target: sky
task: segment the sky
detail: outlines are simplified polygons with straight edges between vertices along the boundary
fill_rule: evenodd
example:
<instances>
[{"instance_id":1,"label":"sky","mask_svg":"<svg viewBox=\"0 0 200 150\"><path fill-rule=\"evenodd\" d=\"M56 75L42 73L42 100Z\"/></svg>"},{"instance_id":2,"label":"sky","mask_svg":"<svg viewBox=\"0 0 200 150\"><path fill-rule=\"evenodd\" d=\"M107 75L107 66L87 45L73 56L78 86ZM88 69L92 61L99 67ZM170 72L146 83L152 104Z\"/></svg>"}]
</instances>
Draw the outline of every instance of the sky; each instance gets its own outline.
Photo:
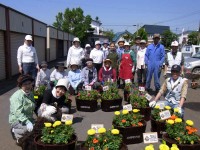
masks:
<instances>
[{"instance_id":1,"label":"sky","mask_svg":"<svg viewBox=\"0 0 200 150\"><path fill-rule=\"evenodd\" d=\"M43 22L51 26L55 20L55 16L60 12L64 12L66 8L71 8L69 9L80 7L84 10L84 15L90 15L94 20L97 15L102 23L103 30L108 30L112 29L115 33L127 30L132 33L136 32L139 28L146 24L151 25L163 25L170 26L171 31L178 34L183 31L192 30L196 31L199 27L200 21L200 0L0 0L0 3L23 13L27 15Z\"/></svg>"}]
</instances>

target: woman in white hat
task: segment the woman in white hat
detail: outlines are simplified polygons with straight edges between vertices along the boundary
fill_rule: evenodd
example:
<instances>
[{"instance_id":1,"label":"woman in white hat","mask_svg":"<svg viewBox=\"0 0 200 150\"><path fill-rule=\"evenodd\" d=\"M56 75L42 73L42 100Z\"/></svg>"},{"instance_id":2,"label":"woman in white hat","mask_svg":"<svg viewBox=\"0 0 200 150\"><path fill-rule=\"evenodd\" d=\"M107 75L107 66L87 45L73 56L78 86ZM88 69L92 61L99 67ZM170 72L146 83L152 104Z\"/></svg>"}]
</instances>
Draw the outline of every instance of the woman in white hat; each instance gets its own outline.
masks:
<instances>
[{"instance_id":1,"label":"woman in white hat","mask_svg":"<svg viewBox=\"0 0 200 150\"><path fill-rule=\"evenodd\" d=\"M72 95L74 95L78 93L78 91L82 89L82 84L83 86L81 78L81 73L80 69L77 68L79 67L77 62L76 61L72 61L70 65L71 69L68 74L69 83L70 83L69 89L69 93Z\"/></svg>"},{"instance_id":2,"label":"woman in white hat","mask_svg":"<svg viewBox=\"0 0 200 150\"><path fill-rule=\"evenodd\" d=\"M103 61L104 57L104 54L102 50L101 49L101 45L100 41L95 41L95 48L91 51L90 56L91 59L92 57L94 66L97 70L98 73L99 71L102 66Z\"/></svg>"},{"instance_id":3,"label":"woman in white hat","mask_svg":"<svg viewBox=\"0 0 200 150\"><path fill-rule=\"evenodd\" d=\"M80 47L80 42L79 38L75 37L73 41L73 44L69 49L66 62L66 67L70 67L68 66L70 65L72 60L73 60L77 61L80 66L81 66L82 60L84 57L84 52L83 48Z\"/></svg>"},{"instance_id":4,"label":"woman in white hat","mask_svg":"<svg viewBox=\"0 0 200 150\"><path fill-rule=\"evenodd\" d=\"M41 116L51 121L54 121L59 119L61 118L56 118L56 116L54 115L58 110L62 112L63 113L69 113L69 109L67 104L66 101L66 97L65 95L67 91L69 84L69 83L68 79L60 79L59 81L58 79L57 85L52 89L54 90L46 90L43 97L43 101L38 111L38 116Z\"/></svg>"}]
</instances>

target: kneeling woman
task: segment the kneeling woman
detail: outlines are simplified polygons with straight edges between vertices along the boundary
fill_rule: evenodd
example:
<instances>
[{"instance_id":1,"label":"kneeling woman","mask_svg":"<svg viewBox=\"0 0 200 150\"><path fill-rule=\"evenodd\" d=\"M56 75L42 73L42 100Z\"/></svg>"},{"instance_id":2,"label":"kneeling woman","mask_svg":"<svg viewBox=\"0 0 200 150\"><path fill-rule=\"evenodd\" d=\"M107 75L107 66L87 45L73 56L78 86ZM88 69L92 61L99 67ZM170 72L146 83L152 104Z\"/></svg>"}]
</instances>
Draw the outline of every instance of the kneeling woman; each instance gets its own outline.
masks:
<instances>
[{"instance_id":1,"label":"kneeling woman","mask_svg":"<svg viewBox=\"0 0 200 150\"><path fill-rule=\"evenodd\" d=\"M58 119L54 114L58 111L60 111L62 113L69 113L69 109L66 102L67 99L65 95L67 91L68 86L69 84L68 79L59 79L57 85L52 89L54 90L46 90L44 94L43 101L38 111L38 116L41 116L51 121L54 121ZM61 117L60 115L59 117Z\"/></svg>"},{"instance_id":2,"label":"kneeling woman","mask_svg":"<svg viewBox=\"0 0 200 150\"><path fill-rule=\"evenodd\" d=\"M28 75L22 75L17 79L19 89L10 97L10 106L9 123L11 124L11 128L12 134L17 141L18 144L18 140L23 137L23 136L27 131L31 132L33 129L34 120L33 118L33 114L35 107L33 92L32 93L33 86L34 82L33 84L34 79L32 79L32 77Z\"/></svg>"}]
</instances>

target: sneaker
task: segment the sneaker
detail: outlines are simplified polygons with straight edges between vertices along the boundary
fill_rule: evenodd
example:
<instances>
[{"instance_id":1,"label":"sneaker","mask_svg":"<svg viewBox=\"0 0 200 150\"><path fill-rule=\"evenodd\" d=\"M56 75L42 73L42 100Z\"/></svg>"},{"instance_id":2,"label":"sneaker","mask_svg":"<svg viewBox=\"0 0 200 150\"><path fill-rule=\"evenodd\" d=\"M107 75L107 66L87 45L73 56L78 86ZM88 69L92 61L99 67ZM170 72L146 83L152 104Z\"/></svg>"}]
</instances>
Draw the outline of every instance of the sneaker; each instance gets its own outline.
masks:
<instances>
[{"instance_id":1,"label":"sneaker","mask_svg":"<svg viewBox=\"0 0 200 150\"><path fill-rule=\"evenodd\" d=\"M12 129L10 131L13 139L16 140L16 138L14 134L14 128L10 128Z\"/></svg>"}]
</instances>

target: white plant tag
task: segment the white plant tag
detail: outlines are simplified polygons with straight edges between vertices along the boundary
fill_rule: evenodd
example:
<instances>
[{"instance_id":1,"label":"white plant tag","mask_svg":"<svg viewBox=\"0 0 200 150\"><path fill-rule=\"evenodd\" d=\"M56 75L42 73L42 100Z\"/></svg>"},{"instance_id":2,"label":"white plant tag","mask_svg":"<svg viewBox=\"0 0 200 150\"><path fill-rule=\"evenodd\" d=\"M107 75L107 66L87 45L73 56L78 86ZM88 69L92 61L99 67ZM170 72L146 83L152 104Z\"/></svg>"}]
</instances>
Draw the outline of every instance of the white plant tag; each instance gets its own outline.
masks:
<instances>
[{"instance_id":1,"label":"white plant tag","mask_svg":"<svg viewBox=\"0 0 200 150\"><path fill-rule=\"evenodd\" d=\"M165 120L171 117L171 114L169 110L166 110L159 113L160 114L161 120Z\"/></svg>"},{"instance_id":2,"label":"white plant tag","mask_svg":"<svg viewBox=\"0 0 200 150\"><path fill-rule=\"evenodd\" d=\"M126 79L125 82L126 83L131 83L131 80L130 79Z\"/></svg>"},{"instance_id":3,"label":"white plant tag","mask_svg":"<svg viewBox=\"0 0 200 150\"><path fill-rule=\"evenodd\" d=\"M158 143L158 136L157 132L151 132L147 133L143 133L143 140L145 144L154 143Z\"/></svg>"},{"instance_id":4,"label":"white plant tag","mask_svg":"<svg viewBox=\"0 0 200 150\"><path fill-rule=\"evenodd\" d=\"M123 105L123 110L133 111L132 110L132 105L130 104L126 104L128 105Z\"/></svg>"},{"instance_id":5,"label":"white plant tag","mask_svg":"<svg viewBox=\"0 0 200 150\"><path fill-rule=\"evenodd\" d=\"M109 86L104 86L103 89L103 91L105 91L109 90Z\"/></svg>"},{"instance_id":6,"label":"white plant tag","mask_svg":"<svg viewBox=\"0 0 200 150\"><path fill-rule=\"evenodd\" d=\"M98 129L101 128L105 127L104 126L104 124L91 124L91 129L93 129L97 132L95 133L98 133Z\"/></svg>"},{"instance_id":7,"label":"white plant tag","mask_svg":"<svg viewBox=\"0 0 200 150\"><path fill-rule=\"evenodd\" d=\"M139 86L139 91L144 92L145 91L145 87L141 86Z\"/></svg>"},{"instance_id":8,"label":"white plant tag","mask_svg":"<svg viewBox=\"0 0 200 150\"><path fill-rule=\"evenodd\" d=\"M152 98L152 96L150 94L147 93L146 92L145 97L149 102Z\"/></svg>"},{"instance_id":9,"label":"white plant tag","mask_svg":"<svg viewBox=\"0 0 200 150\"><path fill-rule=\"evenodd\" d=\"M62 122L71 121L69 120L73 121L73 115L66 114L62 114L61 122Z\"/></svg>"},{"instance_id":10,"label":"white plant tag","mask_svg":"<svg viewBox=\"0 0 200 150\"><path fill-rule=\"evenodd\" d=\"M90 91L92 90L91 86L86 85L85 88L85 90Z\"/></svg>"}]
</instances>

